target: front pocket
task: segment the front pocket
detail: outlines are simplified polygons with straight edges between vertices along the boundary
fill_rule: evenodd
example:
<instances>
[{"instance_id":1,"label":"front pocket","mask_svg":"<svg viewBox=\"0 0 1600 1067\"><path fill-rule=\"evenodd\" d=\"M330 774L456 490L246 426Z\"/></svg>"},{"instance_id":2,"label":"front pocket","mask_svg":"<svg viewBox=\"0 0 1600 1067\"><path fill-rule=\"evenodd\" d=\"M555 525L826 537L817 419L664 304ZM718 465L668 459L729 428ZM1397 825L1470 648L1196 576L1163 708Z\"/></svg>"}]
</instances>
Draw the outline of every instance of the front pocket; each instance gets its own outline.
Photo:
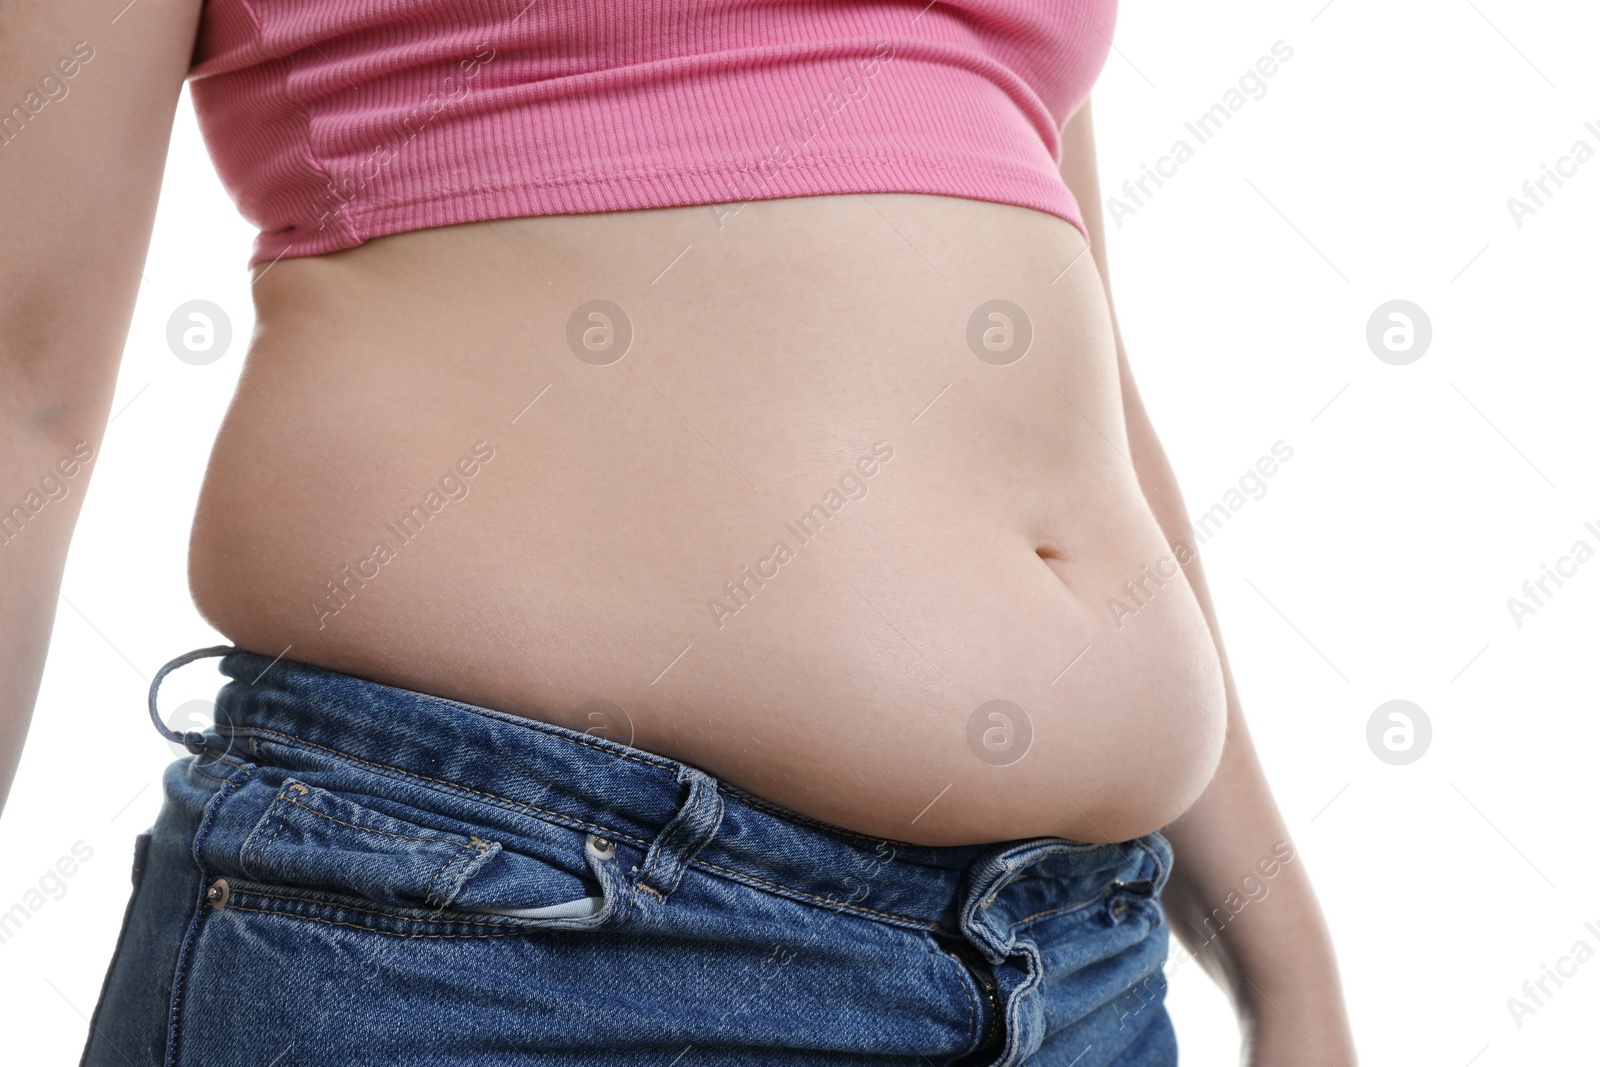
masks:
<instances>
[{"instance_id":1,"label":"front pocket","mask_svg":"<svg viewBox=\"0 0 1600 1067\"><path fill-rule=\"evenodd\" d=\"M501 850L500 843L478 837L431 830L401 821L291 778L286 781L239 851L240 864L256 881L296 884L307 881L350 891L372 900L437 908L449 907L466 881Z\"/></svg>"},{"instance_id":2,"label":"front pocket","mask_svg":"<svg viewBox=\"0 0 1600 1067\"><path fill-rule=\"evenodd\" d=\"M263 885L349 896L403 911L477 913L571 925L588 925L606 921L614 894L605 887L620 881L613 871L603 870L586 854L581 833L557 827L538 846L539 856L508 848L480 828L441 818L432 826L422 825L426 812L403 819L292 777L279 785L238 846L235 863L215 862L215 872ZM234 819L260 807L265 785L258 779L230 800ZM231 834L221 825L210 836L220 847Z\"/></svg>"}]
</instances>

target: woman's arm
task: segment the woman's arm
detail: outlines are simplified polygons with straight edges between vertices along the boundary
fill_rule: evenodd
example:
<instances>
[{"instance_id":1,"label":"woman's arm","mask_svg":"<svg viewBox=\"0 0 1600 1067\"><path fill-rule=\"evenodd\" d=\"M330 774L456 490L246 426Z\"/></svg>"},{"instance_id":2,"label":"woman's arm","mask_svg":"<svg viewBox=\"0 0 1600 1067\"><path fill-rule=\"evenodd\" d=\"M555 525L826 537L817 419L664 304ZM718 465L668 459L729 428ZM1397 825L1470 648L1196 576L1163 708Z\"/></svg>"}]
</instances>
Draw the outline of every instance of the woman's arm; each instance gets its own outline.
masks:
<instances>
[{"instance_id":1,"label":"woman's arm","mask_svg":"<svg viewBox=\"0 0 1600 1067\"><path fill-rule=\"evenodd\" d=\"M7 0L0 8L0 314L0 680L0 806L10 789L42 675L66 552L105 426L151 230L173 117L194 44L201 0Z\"/></svg>"},{"instance_id":2,"label":"woman's arm","mask_svg":"<svg viewBox=\"0 0 1600 1067\"><path fill-rule=\"evenodd\" d=\"M1182 567L1210 628L1222 664L1227 702L1227 739L1221 761L1208 788L1196 804L1165 831L1175 850L1175 870L1163 897L1175 931L1213 977L1230 993L1241 1020L1245 1063L1279 1067L1346 1067L1356 1062L1331 942L1302 861L1281 862L1289 835L1273 799L1249 736L1198 555ZM1169 462L1146 413L1128 365L1113 308L1112 315L1131 458L1148 502L1170 544L1182 541L1194 548L1184 504ZM1085 105L1064 128L1061 173L1080 206L1109 304L1111 298L1089 105ZM1270 892L1231 918L1227 904L1242 886L1260 884L1271 869Z\"/></svg>"}]
</instances>

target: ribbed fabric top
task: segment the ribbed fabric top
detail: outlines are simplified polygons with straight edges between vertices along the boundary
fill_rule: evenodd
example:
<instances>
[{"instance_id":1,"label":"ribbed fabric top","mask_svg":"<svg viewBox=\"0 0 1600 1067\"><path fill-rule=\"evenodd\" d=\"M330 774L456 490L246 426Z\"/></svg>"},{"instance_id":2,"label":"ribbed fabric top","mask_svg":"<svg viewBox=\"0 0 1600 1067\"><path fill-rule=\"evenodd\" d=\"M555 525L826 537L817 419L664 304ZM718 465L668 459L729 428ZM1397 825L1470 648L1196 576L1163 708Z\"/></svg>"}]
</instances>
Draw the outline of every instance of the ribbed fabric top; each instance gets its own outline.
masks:
<instances>
[{"instance_id":1,"label":"ribbed fabric top","mask_svg":"<svg viewBox=\"0 0 1600 1067\"><path fill-rule=\"evenodd\" d=\"M930 193L1020 205L1057 215L1082 229L1078 206L1058 175L1060 129L1086 98L1109 50L1116 0L685 0L206 0L190 77L194 104L212 159L243 215L260 228L251 264L354 247L373 237L471 221L858 192Z\"/></svg>"}]
</instances>

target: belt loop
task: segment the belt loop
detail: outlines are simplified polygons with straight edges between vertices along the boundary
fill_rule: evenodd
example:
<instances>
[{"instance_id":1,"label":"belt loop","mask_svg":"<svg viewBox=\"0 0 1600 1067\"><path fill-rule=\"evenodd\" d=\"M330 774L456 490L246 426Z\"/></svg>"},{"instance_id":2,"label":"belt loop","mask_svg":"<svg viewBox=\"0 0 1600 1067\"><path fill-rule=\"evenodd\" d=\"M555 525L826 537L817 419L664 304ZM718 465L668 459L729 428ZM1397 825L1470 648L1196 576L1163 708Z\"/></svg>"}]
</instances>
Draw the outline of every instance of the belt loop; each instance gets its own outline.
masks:
<instances>
[{"instance_id":1,"label":"belt loop","mask_svg":"<svg viewBox=\"0 0 1600 1067\"><path fill-rule=\"evenodd\" d=\"M234 646L213 646L188 652L170 661L158 671L150 685L148 700L149 713L156 729L169 741L182 745L192 753L204 752L206 746L204 735L197 731L190 731L180 734L166 726L160 718L157 703L157 695L160 684L166 675L177 668L199 659L228 654L242 650Z\"/></svg>"},{"instance_id":2,"label":"belt loop","mask_svg":"<svg viewBox=\"0 0 1600 1067\"><path fill-rule=\"evenodd\" d=\"M716 779L689 765L681 765L676 779L689 785L688 797L673 819L665 826L648 850L636 885L664 900L676 886L689 862L715 835L722 819L723 805Z\"/></svg>"}]
</instances>

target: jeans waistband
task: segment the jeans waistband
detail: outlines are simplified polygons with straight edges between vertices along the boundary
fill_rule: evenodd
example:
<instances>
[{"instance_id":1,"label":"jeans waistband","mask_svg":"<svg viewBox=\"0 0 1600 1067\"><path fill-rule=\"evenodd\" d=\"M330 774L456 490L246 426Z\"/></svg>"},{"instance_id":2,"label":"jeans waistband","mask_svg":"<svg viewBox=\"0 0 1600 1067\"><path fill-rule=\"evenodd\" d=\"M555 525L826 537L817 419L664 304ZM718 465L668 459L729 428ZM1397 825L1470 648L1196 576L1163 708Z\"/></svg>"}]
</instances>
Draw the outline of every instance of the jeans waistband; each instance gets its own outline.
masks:
<instances>
[{"instance_id":1,"label":"jeans waistband","mask_svg":"<svg viewBox=\"0 0 1600 1067\"><path fill-rule=\"evenodd\" d=\"M1158 832L1130 843L1095 844L1048 837L990 844L925 846L866 836L789 811L686 764L607 739L517 715L389 686L284 658L275 659L228 646L180 655L159 672L151 686L150 709L158 731L195 752L220 745L246 761L267 741L312 749L376 773L580 830L646 852L634 883L664 898L688 864L758 889L896 925L954 935L972 928L987 900L1026 867L1059 858L1080 875L1124 865L1131 850L1150 851L1161 868L1170 866L1170 848ZM214 730L178 735L163 725L154 704L161 679L175 667L208 656L223 656L218 668L230 679L216 697ZM994 928L983 947L997 959L1008 950L1006 930Z\"/></svg>"}]
</instances>

